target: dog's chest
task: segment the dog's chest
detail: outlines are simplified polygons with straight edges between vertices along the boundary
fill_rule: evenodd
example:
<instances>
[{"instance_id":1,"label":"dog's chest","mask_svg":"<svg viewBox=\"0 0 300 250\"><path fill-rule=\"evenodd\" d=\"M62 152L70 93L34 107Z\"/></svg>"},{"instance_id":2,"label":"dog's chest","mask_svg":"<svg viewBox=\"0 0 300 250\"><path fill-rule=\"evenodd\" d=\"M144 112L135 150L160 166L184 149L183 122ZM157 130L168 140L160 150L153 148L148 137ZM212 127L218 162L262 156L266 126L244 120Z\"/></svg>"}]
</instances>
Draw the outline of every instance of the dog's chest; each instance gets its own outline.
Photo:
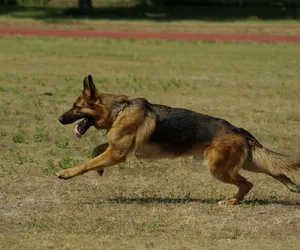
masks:
<instances>
[{"instance_id":1,"label":"dog's chest","mask_svg":"<svg viewBox=\"0 0 300 250\"><path fill-rule=\"evenodd\" d=\"M144 144L135 149L133 153L135 157L140 158L156 159L167 158L176 158L177 156L176 154L171 151L167 151L163 150L160 146L152 143L148 143Z\"/></svg>"}]
</instances>

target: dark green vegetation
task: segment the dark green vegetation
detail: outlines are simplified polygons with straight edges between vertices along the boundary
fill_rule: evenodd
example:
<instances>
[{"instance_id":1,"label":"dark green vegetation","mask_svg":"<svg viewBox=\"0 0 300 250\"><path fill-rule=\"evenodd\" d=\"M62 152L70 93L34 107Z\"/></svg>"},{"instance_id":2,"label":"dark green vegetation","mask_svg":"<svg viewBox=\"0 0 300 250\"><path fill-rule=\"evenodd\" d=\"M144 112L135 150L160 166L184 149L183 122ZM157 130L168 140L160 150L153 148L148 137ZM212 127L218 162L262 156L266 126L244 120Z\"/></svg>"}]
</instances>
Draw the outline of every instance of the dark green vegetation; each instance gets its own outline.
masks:
<instances>
[{"instance_id":1,"label":"dark green vegetation","mask_svg":"<svg viewBox=\"0 0 300 250\"><path fill-rule=\"evenodd\" d=\"M253 20L299 20L300 16L300 9L299 5L292 5L296 3L300 4L299 0L293 1L279 1L265 4L238 6L241 1L233 3L222 1L223 5L206 5L206 2L201 1L202 5L193 5L187 4L187 1L182 1L182 4L159 4L160 0L155 4L144 5L142 1L103 1L97 0L93 1L93 9L83 11L79 9L77 1L62 1L34 0L28 1L24 0L15 5L2 5L0 9L0 15L11 16L17 18L32 18L40 20L52 21L55 20L66 21L74 19L78 21L86 18L98 20L135 20L170 21L189 21L193 20L204 21L230 21ZM218 3L216 0L214 3Z\"/></svg>"}]
</instances>

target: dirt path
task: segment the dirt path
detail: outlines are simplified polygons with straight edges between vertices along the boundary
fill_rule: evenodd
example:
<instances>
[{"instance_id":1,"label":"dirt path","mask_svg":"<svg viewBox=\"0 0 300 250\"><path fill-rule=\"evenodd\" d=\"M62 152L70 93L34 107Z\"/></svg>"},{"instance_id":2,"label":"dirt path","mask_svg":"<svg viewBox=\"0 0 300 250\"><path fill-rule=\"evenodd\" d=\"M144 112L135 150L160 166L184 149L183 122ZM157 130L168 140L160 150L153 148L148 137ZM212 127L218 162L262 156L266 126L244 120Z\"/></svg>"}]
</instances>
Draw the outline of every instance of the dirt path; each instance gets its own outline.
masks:
<instances>
[{"instance_id":1,"label":"dirt path","mask_svg":"<svg viewBox=\"0 0 300 250\"><path fill-rule=\"evenodd\" d=\"M268 34L227 34L229 33L223 34L214 33L208 34L201 33L183 32L154 32L132 31L111 31L89 30L82 30L60 29L40 29L21 27L22 28L6 27L0 27L0 35L19 35L42 36L69 37L91 37L98 38L96 37L108 38L125 38L146 39L169 40L188 40L211 41L245 41L268 42L291 42L296 43L300 42L300 35L290 35Z\"/></svg>"}]
</instances>

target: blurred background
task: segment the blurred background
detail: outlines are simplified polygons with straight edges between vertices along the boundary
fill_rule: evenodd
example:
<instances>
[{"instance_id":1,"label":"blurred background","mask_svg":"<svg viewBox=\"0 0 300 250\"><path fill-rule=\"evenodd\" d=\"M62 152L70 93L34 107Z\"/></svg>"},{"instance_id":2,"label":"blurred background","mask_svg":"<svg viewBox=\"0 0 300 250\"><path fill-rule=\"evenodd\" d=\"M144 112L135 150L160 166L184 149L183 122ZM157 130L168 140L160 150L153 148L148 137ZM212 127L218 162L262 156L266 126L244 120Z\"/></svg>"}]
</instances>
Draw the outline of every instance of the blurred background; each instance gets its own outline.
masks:
<instances>
[{"instance_id":1,"label":"blurred background","mask_svg":"<svg viewBox=\"0 0 300 250\"><path fill-rule=\"evenodd\" d=\"M1 9L0 14L10 14L17 17L54 18L56 17L65 18L85 16L102 19L136 19L140 20L144 19L157 20L178 20L193 19L219 21L239 19L243 18L258 19L280 19L285 18L294 19L298 19L300 14L299 10L300 0L0 0Z\"/></svg>"}]
</instances>

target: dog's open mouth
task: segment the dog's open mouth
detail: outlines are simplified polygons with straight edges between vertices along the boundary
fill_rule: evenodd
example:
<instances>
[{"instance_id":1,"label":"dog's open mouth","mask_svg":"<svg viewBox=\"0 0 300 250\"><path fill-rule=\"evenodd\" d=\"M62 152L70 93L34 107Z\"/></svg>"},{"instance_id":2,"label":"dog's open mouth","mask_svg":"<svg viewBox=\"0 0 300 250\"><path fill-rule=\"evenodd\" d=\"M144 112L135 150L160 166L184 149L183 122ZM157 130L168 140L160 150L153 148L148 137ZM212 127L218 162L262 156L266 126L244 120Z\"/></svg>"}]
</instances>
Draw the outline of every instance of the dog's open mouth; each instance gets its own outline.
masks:
<instances>
[{"instance_id":1,"label":"dog's open mouth","mask_svg":"<svg viewBox=\"0 0 300 250\"><path fill-rule=\"evenodd\" d=\"M89 118L86 118L81 121L75 126L74 131L75 134L78 139L80 139L82 135L84 135L87 131L93 124L93 119L91 117L87 117Z\"/></svg>"}]
</instances>

